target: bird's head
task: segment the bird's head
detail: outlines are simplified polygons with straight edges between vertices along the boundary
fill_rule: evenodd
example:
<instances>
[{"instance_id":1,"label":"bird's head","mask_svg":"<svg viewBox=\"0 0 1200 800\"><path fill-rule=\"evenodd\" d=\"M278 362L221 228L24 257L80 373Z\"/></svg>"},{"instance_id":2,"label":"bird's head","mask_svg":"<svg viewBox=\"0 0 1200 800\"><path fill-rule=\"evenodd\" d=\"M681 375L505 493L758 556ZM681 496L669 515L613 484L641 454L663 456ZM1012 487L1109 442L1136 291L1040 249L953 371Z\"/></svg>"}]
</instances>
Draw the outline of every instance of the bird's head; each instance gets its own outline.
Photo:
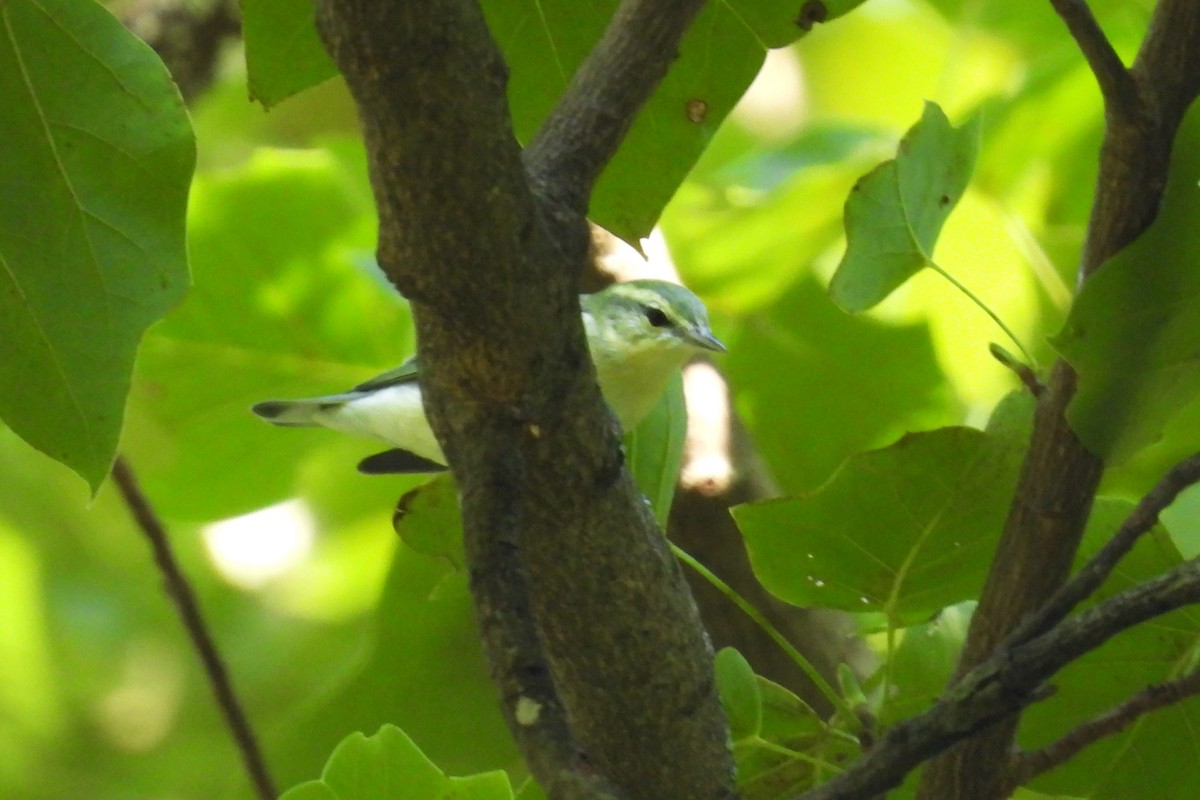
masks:
<instances>
[{"instance_id":1,"label":"bird's head","mask_svg":"<svg viewBox=\"0 0 1200 800\"><path fill-rule=\"evenodd\" d=\"M676 367L691 354L701 350L724 352L726 348L711 332L705 306L691 291L677 284L656 280L637 280L613 285L600 292L583 298L583 306L593 358L598 362L611 358L627 361L649 360L672 363Z\"/></svg>"}]
</instances>

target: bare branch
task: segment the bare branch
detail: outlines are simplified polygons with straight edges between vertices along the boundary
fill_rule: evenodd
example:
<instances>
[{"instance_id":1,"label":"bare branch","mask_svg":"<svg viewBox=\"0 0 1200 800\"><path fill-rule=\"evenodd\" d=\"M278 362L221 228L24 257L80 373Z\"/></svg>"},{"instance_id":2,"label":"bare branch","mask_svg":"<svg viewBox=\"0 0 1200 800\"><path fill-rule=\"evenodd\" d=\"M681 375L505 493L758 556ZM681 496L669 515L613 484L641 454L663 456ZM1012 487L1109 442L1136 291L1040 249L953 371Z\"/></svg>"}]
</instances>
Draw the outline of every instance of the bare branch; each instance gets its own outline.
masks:
<instances>
[{"instance_id":1,"label":"bare branch","mask_svg":"<svg viewBox=\"0 0 1200 800\"><path fill-rule=\"evenodd\" d=\"M1180 607L1200 601L1200 560L1184 563L1154 579L1127 590L1074 617L1063 621L1045 634L1011 648L1003 648L962 677L929 711L890 728L877 745L839 776L801 796L799 800L848 800L871 797L898 786L916 766L997 722L1012 718L1019 710L1049 695L1043 683L1065 666L1124 630ZM1011 777L1002 766L1001 785L1011 787Z\"/></svg>"},{"instance_id":2,"label":"bare branch","mask_svg":"<svg viewBox=\"0 0 1200 800\"><path fill-rule=\"evenodd\" d=\"M1010 770L1015 786L1027 783L1035 777L1068 761L1085 748L1101 739L1121 732L1147 713L1178 703L1200 692L1200 670L1194 670L1182 678L1161 684L1152 685L1117 706L1076 728L1058 740L1038 750L1017 755Z\"/></svg>"},{"instance_id":3,"label":"bare branch","mask_svg":"<svg viewBox=\"0 0 1200 800\"><path fill-rule=\"evenodd\" d=\"M1052 5L1072 35L1096 77L1106 104L1117 108L1128 114L1138 107L1140 100L1137 88L1131 76L1097 22L1085 0L1050 0Z\"/></svg>"},{"instance_id":4,"label":"bare branch","mask_svg":"<svg viewBox=\"0 0 1200 800\"><path fill-rule=\"evenodd\" d=\"M1159 514L1173 502L1180 493L1200 480L1200 454L1196 454L1175 465L1140 501L1112 538L1040 609L1017 628L1007 642L1011 645L1026 641L1044 632L1064 618L1076 605L1099 589L1116 565L1133 546L1137 540L1157 523Z\"/></svg>"},{"instance_id":5,"label":"bare branch","mask_svg":"<svg viewBox=\"0 0 1200 800\"><path fill-rule=\"evenodd\" d=\"M248 719L238 699L221 656L203 618L194 591L175 558L164 526L139 485L132 469L123 457L117 457L112 470L112 477L132 515L151 546L156 564L162 576L166 590L174 602L181 620L202 663L206 675L259 797L263 800L275 800L277 794Z\"/></svg>"}]
</instances>

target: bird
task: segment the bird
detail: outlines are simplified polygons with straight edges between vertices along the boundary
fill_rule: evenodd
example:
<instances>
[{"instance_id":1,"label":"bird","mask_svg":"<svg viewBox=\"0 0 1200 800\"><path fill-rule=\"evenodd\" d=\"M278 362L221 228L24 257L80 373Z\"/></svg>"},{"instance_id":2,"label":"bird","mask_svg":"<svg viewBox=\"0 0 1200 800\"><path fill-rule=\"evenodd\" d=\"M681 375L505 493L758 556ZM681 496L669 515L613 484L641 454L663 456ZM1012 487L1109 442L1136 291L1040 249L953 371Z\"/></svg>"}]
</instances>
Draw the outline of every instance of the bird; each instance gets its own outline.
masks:
<instances>
[{"instance_id":1,"label":"bird","mask_svg":"<svg viewBox=\"0 0 1200 800\"><path fill-rule=\"evenodd\" d=\"M654 408L674 373L692 356L705 351L723 353L727 348L713 335L704 303L682 285L660 280L644 279L613 284L601 291L580 297L583 324L601 392L625 431L633 429ZM437 472L445 469L446 460L423 411L419 368L415 355L400 365L345 392L312 398L264 401L251 407L254 414L273 424L286 427L319 426L381 440L394 448L366 458L357 467L366 474Z\"/></svg>"}]
</instances>

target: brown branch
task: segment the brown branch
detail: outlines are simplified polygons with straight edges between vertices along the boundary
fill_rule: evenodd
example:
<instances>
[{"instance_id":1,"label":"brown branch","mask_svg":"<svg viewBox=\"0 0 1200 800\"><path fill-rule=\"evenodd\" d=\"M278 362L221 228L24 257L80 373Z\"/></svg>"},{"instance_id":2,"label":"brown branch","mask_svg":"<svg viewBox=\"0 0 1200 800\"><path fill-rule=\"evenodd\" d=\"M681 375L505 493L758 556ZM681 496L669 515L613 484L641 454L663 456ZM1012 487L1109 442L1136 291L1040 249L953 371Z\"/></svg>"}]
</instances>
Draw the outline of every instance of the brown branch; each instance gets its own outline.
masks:
<instances>
[{"instance_id":1,"label":"brown branch","mask_svg":"<svg viewBox=\"0 0 1200 800\"><path fill-rule=\"evenodd\" d=\"M1123 631L1185 605L1200 602L1200 561L1189 561L1143 584L1137 585L1076 616L1063 621L1043 635L1010 648L1003 648L964 675L929 711L893 726L864 757L828 782L800 796L799 800L851 800L874 797L901 784L907 774L924 761L985 729L1014 718L1025 707L1050 695L1044 683L1062 668ZM1004 760L1000 767L1000 785L1008 792L1012 785Z\"/></svg>"},{"instance_id":2,"label":"brown branch","mask_svg":"<svg viewBox=\"0 0 1200 800\"><path fill-rule=\"evenodd\" d=\"M1050 0L1051 4L1062 19L1071 35L1075 40L1096 78L1106 103L1128 112L1133 111L1141 103L1137 88L1131 76L1102 30L1085 0Z\"/></svg>"},{"instance_id":3,"label":"brown branch","mask_svg":"<svg viewBox=\"0 0 1200 800\"><path fill-rule=\"evenodd\" d=\"M1066 421L1066 411L1075 393L1077 377L1070 365L1060 359L1052 368L1045 391L1039 396L1031 442L1002 536L971 624L958 671L959 677L988 658L1020 621L1044 604L1066 579L1086 523L1104 464L1084 447ZM1108 259L1139 236L1155 220L1167 178L1172 147L1180 120L1200 89L1200 5L1191 0L1160 0L1130 74L1138 94L1137 103L1109 102L1096 191L1078 273L1080 285ZM925 800L996 800L1005 795L1005 769L1018 717L1010 719L935 759L925 770L917 797ZM1102 89L1113 80L1094 37L1074 9L1067 17L1073 34L1087 42L1088 60L1100 58Z\"/></svg>"},{"instance_id":4,"label":"brown branch","mask_svg":"<svg viewBox=\"0 0 1200 800\"><path fill-rule=\"evenodd\" d=\"M1017 628L1007 641L1010 645L1026 641L1044 632L1064 618L1076 605L1099 589L1118 563L1137 541L1157 523L1159 514L1173 502L1181 492L1200 481L1200 454L1196 454L1178 463L1142 498L1111 539L1040 609Z\"/></svg>"},{"instance_id":5,"label":"brown branch","mask_svg":"<svg viewBox=\"0 0 1200 800\"><path fill-rule=\"evenodd\" d=\"M141 490L132 469L123 457L117 457L112 470L112 477L138 526L150 544L156 564L192 643L202 663L205 673L242 758L246 770L262 800L274 800L277 795L250 724L234 690L226 668L203 618L195 594L175 558L165 529L148 499Z\"/></svg>"},{"instance_id":6,"label":"brown branch","mask_svg":"<svg viewBox=\"0 0 1200 800\"><path fill-rule=\"evenodd\" d=\"M467 562L473 565L470 577L477 622L494 684L500 689L502 714L528 766L547 796L559 800L619 800L619 790L590 768L572 734L544 654L530 602L527 580L516 542L501 537L466 536L465 542ZM491 548L491 552L480 552L479 548Z\"/></svg>"},{"instance_id":7,"label":"brown branch","mask_svg":"<svg viewBox=\"0 0 1200 800\"><path fill-rule=\"evenodd\" d=\"M1074 729L1059 739L1038 750L1016 755L1010 770L1014 786L1026 784L1036 776L1065 763L1077 755L1080 751L1103 738L1120 733L1146 714L1178 703L1200 693L1200 670L1194 670L1180 679L1149 686L1126 701Z\"/></svg>"},{"instance_id":8,"label":"brown branch","mask_svg":"<svg viewBox=\"0 0 1200 800\"><path fill-rule=\"evenodd\" d=\"M507 698L509 716L519 726L533 709L551 714L547 726L519 739L542 785L586 769L611 781L629 798L724 797L733 793L733 764L727 747L728 729L713 680L712 655L684 579L623 465L619 433L597 389L582 329L576 289L586 256L587 227L564 226L553 219L558 198L577 195L579 173L546 171L533 188L511 131L506 94L506 68L475 1L321 0L317 24L359 107L380 221L378 263L413 304L426 408L460 488L469 570L488 660ZM658 82L620 71L608 80ZM549 133L542 138L549 153L560 150ZM571 737L556 722L560 706ZM514 575L519 581L507 590L500 583Z\"/></svg>"},{"instance_id":9,"label":"brown branch","mask_svg":"<svg viewBox=\"0 0 1200 800\"><path fill-rule=\"evenodd\" d=\"M706 0L628 0L622 2L599 42L574 75L566 90L526 150L526 163L533 181L553 203L564 205L581 219L586 214L591 190L601 171L610 161L643 104L649 98L677 56L680 39Z\"/></svg>"}]
</instances>

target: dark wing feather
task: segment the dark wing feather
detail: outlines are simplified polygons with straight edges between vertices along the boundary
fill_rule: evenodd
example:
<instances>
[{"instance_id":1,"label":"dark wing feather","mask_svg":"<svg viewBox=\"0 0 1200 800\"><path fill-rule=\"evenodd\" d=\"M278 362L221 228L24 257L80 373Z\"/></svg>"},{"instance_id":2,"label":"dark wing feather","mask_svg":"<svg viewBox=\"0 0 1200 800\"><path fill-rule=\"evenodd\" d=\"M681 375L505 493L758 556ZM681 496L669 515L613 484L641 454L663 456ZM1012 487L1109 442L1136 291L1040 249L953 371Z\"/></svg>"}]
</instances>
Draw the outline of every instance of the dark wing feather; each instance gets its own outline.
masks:
<instances>
[{"instance_id":1,"label":"dark wing feather","mask_svg":"<svg viewBox=\"0 0 1200 800\"><path fill-rule=\"evenodd\" d=\"M399 366L381 374L355 387L352 391L359 392L370 392L413 381L418 378L418 366L416 356L412 356Z\"/></svg>"}]
</instances>

